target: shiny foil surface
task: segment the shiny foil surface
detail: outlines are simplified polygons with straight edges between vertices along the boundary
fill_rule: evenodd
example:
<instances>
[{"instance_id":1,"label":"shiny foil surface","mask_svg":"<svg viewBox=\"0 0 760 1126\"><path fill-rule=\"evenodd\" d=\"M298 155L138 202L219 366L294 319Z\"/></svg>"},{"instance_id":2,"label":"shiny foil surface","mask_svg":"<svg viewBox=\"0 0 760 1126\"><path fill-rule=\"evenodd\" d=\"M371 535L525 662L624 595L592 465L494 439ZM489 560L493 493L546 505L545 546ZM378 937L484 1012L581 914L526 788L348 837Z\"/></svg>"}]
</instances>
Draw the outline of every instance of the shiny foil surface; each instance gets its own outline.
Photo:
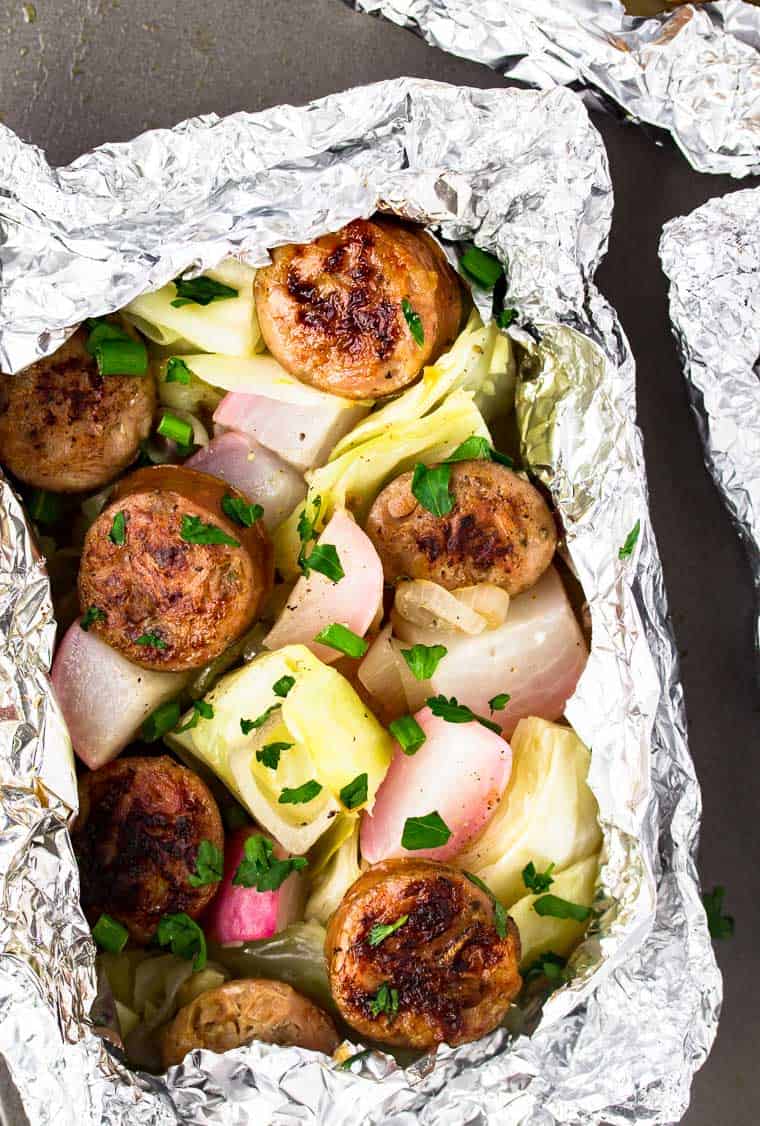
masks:
<instances>
[{"instance_id":1,"label":"shiny foil surface","mask_svg":"<svg viewBox=\"0 0 760 1126\"><path fill-rule=\"evenodd\" d=\"M273 244L308 240L382 207L428 224L454 254L462 241L473 241L509 264L508 303L520 311L514 333L533 347L518 388L517 415L524 461L550 489L565 529L566 554L584 589L593 630L591 656L567 715L592 753L590 783L598 798L605 843L595 923L573 959L574 979L548 999L542 1013L522 1015L478 1043L441 1050L406 1069L375 1052L352 1075L307 1050L256 1043L220 1056L197 1050L164 1078L132 1074L87 1024L95 989L94 948L78 903L78 875L65 825L76 802L70 747L46 679L54 633L48 585L18 504L7 484L0 485L0 784L0 1060L2 1109L42 1125L205 1123L335 1126L436 1124L661 1124L676 1122L687 1105L692 1072L702 1063L714 1038L722 988L703 914L694 862L701 800L686 742L682 696L656 545L650 521L640 436L635 424L635 365L617 317L592 282L609 234L612 194L604 147L579 98L567 89L479 91L404 78L337 94L302 108L281 106L253 115L199 118L86 154L65 169L51 169L40 152L0 127L0 293L0 367L12 371L51 351L85 316L105 313L190 268L211 267L230 253L263 265ZM640 534L630 558L619 551L638 521Z\"/></svg>"},{"instance_id":2,"label":"shiny foil surface","mask_svg":"<svg viewBox=\"0 0 760 1126\"><path fill-rule=\"evenodd\" d=\"M629 17L619 0L345 0L357 10L385 17L418 33L432 46L489 66L506 76L545 89L557 84L579 83L619 106L628 118L667 131L695 170L741 177L760 172L760 9L740 0L680 6L652 19Z\"/></svg>"},{"instance_id":3,"label":"shiny foil surface","mask_svg":"<svg viewBox=\"0 0 760 1126\"><path fill-rule=\"evenodd\" d=\"M706 462L749 553L760 608L760 189L742 191L709 201L690 214L667 222L660 243L660 259L670 282L670 313L675 336L681 353L691 401L704 444ZM760 653L760 622L758 618L755 637L756 648Z\"/></svg>"}]
</instances>

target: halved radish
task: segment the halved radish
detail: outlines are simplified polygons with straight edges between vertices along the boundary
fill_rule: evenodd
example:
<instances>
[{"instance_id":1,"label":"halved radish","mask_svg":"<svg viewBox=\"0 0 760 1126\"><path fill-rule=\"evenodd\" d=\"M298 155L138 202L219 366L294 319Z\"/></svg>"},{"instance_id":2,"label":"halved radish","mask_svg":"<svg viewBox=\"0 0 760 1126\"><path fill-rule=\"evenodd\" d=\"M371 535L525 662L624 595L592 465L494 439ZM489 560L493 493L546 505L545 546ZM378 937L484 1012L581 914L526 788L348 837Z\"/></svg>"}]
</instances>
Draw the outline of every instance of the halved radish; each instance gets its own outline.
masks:
<instances>
[{"instance_id":1,"label":"halved radish","mask_svg":"<svg viewBox=\"0 0 760 1126\"><path fill-rule=\"evenodd\" d=\"M82 629L77 619L69 628L57 649L51 675L54 691L64 717L76 753L87 766L94 770L115 758L137 734L144 719L161 704L179 694L194 673L157 672L134 665L93 633Z\"/></svg>"},{"instance_id":2,"label":"halved radish","mask_svg":"<svg viewBox=\"0 0 760 1126\"><path fill-rule=\"evenodd\" d=\"M362 857L371 863L397 856L423 856L444 861L456 856L480 831L493 813L509 780L512 756L510 746L503 738L477 722L457 724L433 715L429 708L423 708L415 717L427 737L414 755L406 755L397 743L390 767L378 791L372 814L363 814L360 839ZM424 816L434 811L439 814L452 834L447 842L438 848L408 851L400 844L407 818Z\"/></svg>"},{"instance_id":3,"label":"halved radish","mask_svg":"<svg viewBox=\"0 0 760 1126\"><path fill-rule=\"evenodd\" d=\"M210 475L220 478L239 490L253 502L260 504L264 510L263 520L268 530L274 529L287 517L306 495L306 485L299 473L270 450L258 444L249 436L229 429L214 437L209 444L196 452L183 464Z\"/></svg>"},{"instance_id":4,"label":"halved radish","mask_svg":"<svg viewBox=\"0 0 760 1126\"><path fill-rule=\"evenodd\" d=\"M257 888L233 885L233 878L244 856L245 843L248 838L259 833L260 829L249 827L240 830L228 837L225 846L224 874L218 892L204 914L204 929L208 938L222 945L231 945L270 937L301 918L305 901L306 881L299 871L291 873L277 890L260 892ZM283 860L288 854L274 842L274 856Z\"/></svg>"},{"instance_id":5,"label":"halved radish","mask_svg":"<svg viewBox=\"0 0 760 1126\"><path fill-rule=\"evenodd\" d=\"M337 510L318 539L321 546L332 544L336 549L345 576L336 583L315 570L297 581L278 620L263 642L271 651L296 642L309 647L318 658L327 663L337 660L340 654L335 650L314 641L315 636L329 624L341 624L363 637L375 618L383 596L383 572L381 562L369 538L345 510Z\"/></svg>"}]
</instances>

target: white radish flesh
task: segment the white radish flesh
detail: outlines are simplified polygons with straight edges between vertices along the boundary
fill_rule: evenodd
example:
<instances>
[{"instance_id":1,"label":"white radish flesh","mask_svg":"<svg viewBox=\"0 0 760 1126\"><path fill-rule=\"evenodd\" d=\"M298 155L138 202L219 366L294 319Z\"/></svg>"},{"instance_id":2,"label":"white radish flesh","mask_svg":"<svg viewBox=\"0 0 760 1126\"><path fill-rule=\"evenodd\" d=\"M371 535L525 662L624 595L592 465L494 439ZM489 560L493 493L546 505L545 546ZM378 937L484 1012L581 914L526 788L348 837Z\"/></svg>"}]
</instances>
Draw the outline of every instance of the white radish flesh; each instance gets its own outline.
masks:
<instances>
[{"instance_id":1,"label":"white radish flesh","mask_svg":"<svg viewBox=\"0 0 760 1126\"><path fill-rule=\"evenodd\" d=\"M192 673L156 672L134 665L90 631L84 631L77 620L69 628L57 649L51 675L54 691L66 722L75 752L90 769L96 769L115 758L137 734L144 719L158 706L180 693Z\"/></svg>"},{"instance_id":2,"label":"white radish flesh","mask_svg":"<svg viewBox=\"0 0 760 1126\"><path fill-rule=\"evenodd\" d=\"M294 643L305 644L321 660L328 663L338 660L339 651L314 641L317 634L330 624L342 624L362 638L374 619L383 596L383 574L381 562L368 536L343 509L333 515L319 538L319 545L332 544L336 549L345 577L334 583L320 572L312 571L297 581L278 620L264 641L264 646L272 651Z\"/></svg>"},{"instance_id":3,"label":"white radish flesh","mask_svg":"<svg viewBox=\"0 0 760 1126\"><path fill-rule=\"evenodd\" d=\"M429 857L444 861L456 856L483 828L497 806L509 779L512 757L509 743L479 723L454 724L433 714L428 707L414 716L426 735L425 741L415 755L406 755L397 743L389 769L378 791L373 812L363 814L360 839L362 858L373 864L386 858L402 856ZM437 811L452 834L441 847L410 852L400 845L407 818L424 816Z\"/></svg>"},{"instance_id":4,"label":"white radish flesh","mask_svg":"<svg viewBox=\"0 0 760 1126\"><path fill-rule=\"evenodd\" d=\"M243 493L250 501L261 504L264 510L263 521L269 531L282 522L305 497L306 485L301 475L270 451L254 441L249 436L229 430L213 438L209 444L197 452L184 463L189 467L222 479Z\"/></svg>"}]
</instances>

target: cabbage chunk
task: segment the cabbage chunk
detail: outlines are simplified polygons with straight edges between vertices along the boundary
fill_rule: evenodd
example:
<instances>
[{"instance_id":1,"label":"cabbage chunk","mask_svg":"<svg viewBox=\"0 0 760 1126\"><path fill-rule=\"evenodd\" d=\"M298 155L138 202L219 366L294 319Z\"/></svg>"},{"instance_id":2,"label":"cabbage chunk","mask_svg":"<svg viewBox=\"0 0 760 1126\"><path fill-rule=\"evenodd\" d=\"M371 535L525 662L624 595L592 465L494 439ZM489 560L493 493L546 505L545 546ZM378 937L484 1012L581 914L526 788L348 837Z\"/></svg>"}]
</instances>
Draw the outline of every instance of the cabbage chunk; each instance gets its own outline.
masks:
<instances>
[{"instance_id":1,"label":"cabbage chunk","mask_svg":"<svg viewBox=\"0 0 760 1126\"><path fill-rule=\"evenodd\" d=\"M521 871L531 860L540 872L553 863L557 874L597 852L601 844L597 802L586 781L590 760L589 751L572 729L535 717L530 717L519 722L510 741L513 753L512 773L508 785L496 810L480 837L456 860L459 866L478 875L508 909L526 893Z\"/></svg>"},{"instance_id":2,"label":"cabbage chunk","mask_svg":"<svg viewBox=\"0 0 760 1126\"><path fill-rule=\"evenodd\" d=\"M325 926L348 890L361 874L359 863L359 826L357 820L351 833L343 842L313 882L312 890L305 907L305 919L310 920L315 919Z\"/></svg>"},{"instance_id":3,"label":"cabbage chunk","mask_svg":"<svg viewBox=\"0 0 760 1126\"><path fill-rule=\"evenodd\" d=\"M206 697L215 714L184 733L170 733L167 742L201 760L216 773L252 815L287 851L300 854L309 849L326 831L343 808L339 791L362 773L368 776L366 808L372 808L378 787L387 770L392 754L392 740L343 676L317 659L304 645L292 645L258 657L249 664L224 676ZM319 783L322 791L306 802L282 804L279 800L284 789L296 789L313 780ZM274 770L258 759L256 752L273 743L287 743ZM285 698L276 695L272 687L284 676L294 677L295 683ZM256 720L270 711L263 723L244 734L240 719Z\"/></svg>"},{"instance_id":4,"label":"cabbage chunk","mask_svg":"<svg viewBox=\"0 0 760 1126\"><path fill-rule=\"evenodd\" d=\"M534 904L540 896L531 894L523 897L510 910L510 914L519 930L521 942L521 969L527 969L539 956L551 952L566 958L586 931L588 920L583 922L538 915L534 909ZM590 907L593 902L600 858L596 854L572 865L554 879L548 893L578 905Z\"/></svg>"},{"instance_id":5,"label":"cabbage chunk","mask_svg":"<svg viewBox=\"0 0 760 1126\"><path fill-rule=\"evenodd\" d=\"M176 287L171 282L156 291L140 295L128 304L122 312L125 318L155 343L166 346L180 340L190 342L202 351L237 356L253 355L259 344L261 336L256 316L253 292L255 270L234 259L227 259L204 275L238 290L238 297L214 301L204 307L194 302L177 308L170 303L176 298Z\"/></svg>"}]
</instances>

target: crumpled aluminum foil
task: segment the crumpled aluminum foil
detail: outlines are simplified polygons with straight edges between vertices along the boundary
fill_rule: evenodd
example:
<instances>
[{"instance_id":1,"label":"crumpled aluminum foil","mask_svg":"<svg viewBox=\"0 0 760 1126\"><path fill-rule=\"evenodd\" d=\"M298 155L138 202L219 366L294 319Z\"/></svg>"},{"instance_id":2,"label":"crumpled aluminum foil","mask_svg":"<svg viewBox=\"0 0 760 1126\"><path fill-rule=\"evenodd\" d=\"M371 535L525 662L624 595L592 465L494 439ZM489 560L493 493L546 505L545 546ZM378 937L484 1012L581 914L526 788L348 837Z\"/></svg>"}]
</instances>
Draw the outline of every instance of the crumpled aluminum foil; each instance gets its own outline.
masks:
<instances>
[{"instance_id":1,"label":"crumpled aluminum foil","mask_svg":"<svg viewBox=\"0 0 760 1126\"><path fill-rule=\"evenodd\" d=\"M675 336L681 353L691 401L704 444L706 463L725 501L749 554L760 608L760 226L760 188L735 193L709 201L688 215L667 222L660 243L660 259L670 282L670 313ZM760 653L760 617L756 629L756 648Z\"/></svg>"},{"instance_id":2,"label":"crumpled aluminum foil","mask_svg":"<svg viewBox=\"0 0 760 1126\"><path fill-rule=\"evenodd\" d=\"M344 0L359 11L382 16L421 35L430 45L491 67L508 77L544 88L557 84L581 83L605 100L615 102L631 119L668 131L695 170L741 177L760 172L760 9L740 0L679 7L654 19L628 17L620 0Z\"/></svg>"},{"instance_id":3,"label":"crumpled aluminum foil","mask_svg":"<svg viewBox=\"0 0 760 1126\"><path fill-rule=\"evenodd\" d=\"M479 91L405 79L348 91L300 108L282 106L253 115L201 118L88 153L64 170L51 170L40 153L0 127L0 293L0 363L9 371L51 351L81 318L115 309L187 268L207 268L233 252L263 264L273 243L310 239L381 206L425 222L445 241L473 240L509 263L509 301L543 336L516 407L525 460L550 488L566 529L569 557L588 597L593 629L592 655L567 714L593 753L590 781L598 797L605 841L597 923L576 956L574 982L552 995L529 1034L500 1029L479 1043L440 1051L405 1070L376 1053L352 1076L311 1052L256 1043L220 1057L200 1050L163 1078L132 1074L92 1031L86 1019L94 996L93 947L77 900L78 875L64 821L76 802L69 745L46 681L54 630L47 582L11 488L0 480L0 895L0 1108L36 1124L270 1123L275 1124L516 1124L672 1123L686 1107L692 1073L704 1060L715 1033L721 986L702 910L694 861L701 799L686 745L683 704L658 555L648 512L641 442L634 420L634 364L617 317L592 283L610 228L612 196L604 148L578 97L569 91ZM619 559L619 549L638 520L641 531L632 558Z\"/></svg>"}]
</instances>

